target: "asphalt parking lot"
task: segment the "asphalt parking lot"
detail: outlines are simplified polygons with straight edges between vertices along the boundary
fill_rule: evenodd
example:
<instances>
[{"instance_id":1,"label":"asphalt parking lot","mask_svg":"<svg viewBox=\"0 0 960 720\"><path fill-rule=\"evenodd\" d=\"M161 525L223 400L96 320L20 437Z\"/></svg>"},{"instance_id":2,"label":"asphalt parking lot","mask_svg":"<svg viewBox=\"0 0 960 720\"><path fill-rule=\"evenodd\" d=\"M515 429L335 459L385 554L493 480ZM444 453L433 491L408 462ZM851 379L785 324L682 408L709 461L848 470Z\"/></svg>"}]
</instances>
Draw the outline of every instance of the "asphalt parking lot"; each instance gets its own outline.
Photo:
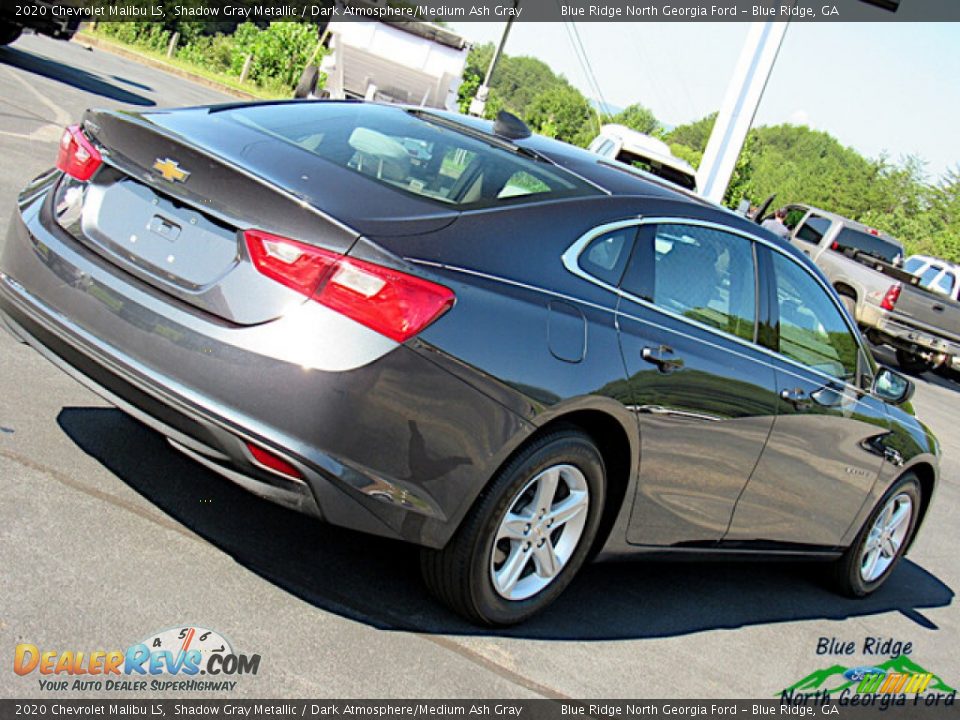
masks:
<instances>
[{"instance_id":1,"label":"asphalt parking lot","mask_svg":"<svg viewBox=\"0 0 960 720\"><path fill-rule=\"evenodd\" d=\"M863 602L839 598L824 586L822 565L660 563L600 564L586 569L557 604L532 622L507 632L478 631L436 604L421 585L414 548L325 526L252 497L173 451L161 437L106 404L29 349L0 332L0 697L44 697L35 675L20 678L10 670L15 645L25 642L60 650L123 649L159 630L191 624L218 630L241 651L262 656L258 675L241 678L233 694L248 697L476 697L677 698L770 697L813 671L836 664L873 664L885 659L860 652L866 638L877 637L912 643L911 659L955 687L960 683L960 619L953 594L960 583L960 564L951 548L960 544L960 427L955 420L960 384L930 374L919 380L915 405L944 447L939 493L911 555L881 591ZM19 188L54 162L61 128L91 106L139 108L196 104L229 99L214 90L84 45L28 36L0 52L0 233L5 232ZM816 654L821 636L857 643L853 658Z\"/></svg>"}]
</instances>

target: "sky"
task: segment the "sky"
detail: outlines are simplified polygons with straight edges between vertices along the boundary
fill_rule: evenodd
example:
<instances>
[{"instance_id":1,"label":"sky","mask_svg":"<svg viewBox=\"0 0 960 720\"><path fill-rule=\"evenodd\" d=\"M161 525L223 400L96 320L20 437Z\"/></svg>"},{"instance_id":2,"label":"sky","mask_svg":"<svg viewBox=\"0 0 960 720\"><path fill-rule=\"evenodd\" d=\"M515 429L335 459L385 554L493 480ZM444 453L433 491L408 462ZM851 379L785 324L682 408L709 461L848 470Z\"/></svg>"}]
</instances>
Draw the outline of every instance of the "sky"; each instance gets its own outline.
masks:
<instances>
[{"instance_id":1,"label":"sky","mask_svg":"<svg viewBox=\"0 0 960 720\"><path fill-rule=\"evenodd\" d=\"M790 24L753 125L802 124L827 132L872 159L885 152L893 162L911 153L924 158L929 181L936 181L948 168L960 168L960 23L808 23ZM639 101L670 127L691 121L719 108L750 25L743 23L619 23L585 22L576 25L605 101L620 108ZM546 62L589 97L593 97L585 73L578 62L564 23L519 22L514 23L505 50L510 55L531 55ZM498 40L503 30L503 23L451 23L452 28L476 43Z\"/></svg>"}]
</instances>

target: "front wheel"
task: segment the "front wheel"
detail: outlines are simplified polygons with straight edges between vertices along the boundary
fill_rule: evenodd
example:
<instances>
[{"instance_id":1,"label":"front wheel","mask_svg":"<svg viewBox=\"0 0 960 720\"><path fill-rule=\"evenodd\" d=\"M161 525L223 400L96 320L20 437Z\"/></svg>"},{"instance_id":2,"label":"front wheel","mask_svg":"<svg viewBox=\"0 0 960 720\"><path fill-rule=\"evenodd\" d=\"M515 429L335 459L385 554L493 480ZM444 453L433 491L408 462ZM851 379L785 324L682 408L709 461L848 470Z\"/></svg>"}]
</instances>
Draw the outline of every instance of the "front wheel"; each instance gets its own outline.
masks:
<instances>
[{"instance_id":1,"label":"front wheel","mask_svg":"<svg viewBox=\"0 0 960 720\"><path fill-rule=\"evenodd\" d=\"M837 586L841 593L853 597L863 597L875 591L885 582L901 559L914 533L920 507L921 491L916 477L911 473L907 473L891 487L876 506L850 547L836 565Z\"/></svg>"},{"instance_id":2,"label":"front wheel","mask_svg":"<svg viewBox=\"0 0 960 720\"><path fill-rule=\"evenodd\" d=\"M22 32L22 28L20 26L9 24L0 24L0 46L4 46L13 42L19 38Z\"/></svg>"},{"instance_id":3,"label":"front wheel","mask_svg":"<svg viewBox=\"0 0 960 720\"><path fill-rule=\"evenodd\" d=\"M427 586L440 600L471 621L485 625L504 626L522 622L549 605L565 589L583 563L596 536L604 501L605 473L602 457L590 438L574 429L563 429L538 439L512 460L498 474L477 501L450 542L441 550L423 549L420 566Z\"/></svg>"},{"instance_id":4,"label":"front wheel","mask_svg":"<svg viewBox=\"0 0 960 720\"><path fill-rule=\"evenodd\" d=\"M933 363L930 362L919 356L901 349L896 349L896 355L897 363L903 371L910 374L919 375L929 371L933 369Z\"/></svg>"}]
</instances>

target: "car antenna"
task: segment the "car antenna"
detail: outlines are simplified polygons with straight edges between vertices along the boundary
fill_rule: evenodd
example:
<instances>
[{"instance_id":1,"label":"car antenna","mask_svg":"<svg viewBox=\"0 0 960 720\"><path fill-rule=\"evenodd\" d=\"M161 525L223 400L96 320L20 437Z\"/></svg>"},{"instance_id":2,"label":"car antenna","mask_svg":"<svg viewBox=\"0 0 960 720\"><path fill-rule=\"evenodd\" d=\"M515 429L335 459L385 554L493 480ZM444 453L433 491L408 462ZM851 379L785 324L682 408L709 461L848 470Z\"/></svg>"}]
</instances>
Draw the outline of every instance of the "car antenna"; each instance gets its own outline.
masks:
<instances>
[{"instance_id":1,"label":"car antenna","mask_svg":"<svg viewBox=\"0 0 960 720\"><path fill-rule=\"evenodd\" d=\"M532 133L528 126L518 117L506 111L502 110L498 112L493 128L494 133L499 136L511 140L524 139L530 137Z\"/></svg>"}]
</instances>

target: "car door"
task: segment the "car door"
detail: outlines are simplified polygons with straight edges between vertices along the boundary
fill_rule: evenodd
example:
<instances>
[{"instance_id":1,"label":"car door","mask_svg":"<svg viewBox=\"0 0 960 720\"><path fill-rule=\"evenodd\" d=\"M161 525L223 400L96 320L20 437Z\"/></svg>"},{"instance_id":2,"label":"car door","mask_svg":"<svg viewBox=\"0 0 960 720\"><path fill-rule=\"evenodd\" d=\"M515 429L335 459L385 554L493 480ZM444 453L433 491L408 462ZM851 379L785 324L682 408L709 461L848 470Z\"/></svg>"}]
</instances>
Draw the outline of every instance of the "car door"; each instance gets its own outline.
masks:
<instances>
[{"instance_id":1,"label":"car door","mask_svg":"<svg viewBox=\"0 0 960 720\"><path fill-rule=\"evenodd\" d=\"M629 543L650 545L713 544L726 532L736 501L756 463L773 422L776 405L774 370L754 342L759 315L754 246L748 236L732 234L722 227L683 219L642 223L623 281L617 315L622 353L628 377L621 398L637 415L641 439L640 473L628 533Z\"/></svg>"},{"instance_id":2,"label":"car door","mask_svg":"<svg viewBox=\"0 0 960 720\"><path fill-rule=\"evenodd\" d=\"M780 251L764 247L760 249L761 275L765 278L774 327L766 341L777 372L778 411L767 445L736 507L731 526L724 540L829 547L837 547L877 479L884 457L880 439L889 433L885 405L862 388L871 387L873 369L859 338L839 304L819 277L800 261Z\"/></svg>"},{"instance_id":3,"label":"car door","mask_svg":"<svg viewBox=\"0 0 960 720\"><path fill-rule=\"evenodd\" d=\"M794 230L791 239L792 244L807 255L816 259L825 247L823 243L824 237L829 234L832 223L831 219L818 215L811 211Z\"/></svg>"}]
</instances>

